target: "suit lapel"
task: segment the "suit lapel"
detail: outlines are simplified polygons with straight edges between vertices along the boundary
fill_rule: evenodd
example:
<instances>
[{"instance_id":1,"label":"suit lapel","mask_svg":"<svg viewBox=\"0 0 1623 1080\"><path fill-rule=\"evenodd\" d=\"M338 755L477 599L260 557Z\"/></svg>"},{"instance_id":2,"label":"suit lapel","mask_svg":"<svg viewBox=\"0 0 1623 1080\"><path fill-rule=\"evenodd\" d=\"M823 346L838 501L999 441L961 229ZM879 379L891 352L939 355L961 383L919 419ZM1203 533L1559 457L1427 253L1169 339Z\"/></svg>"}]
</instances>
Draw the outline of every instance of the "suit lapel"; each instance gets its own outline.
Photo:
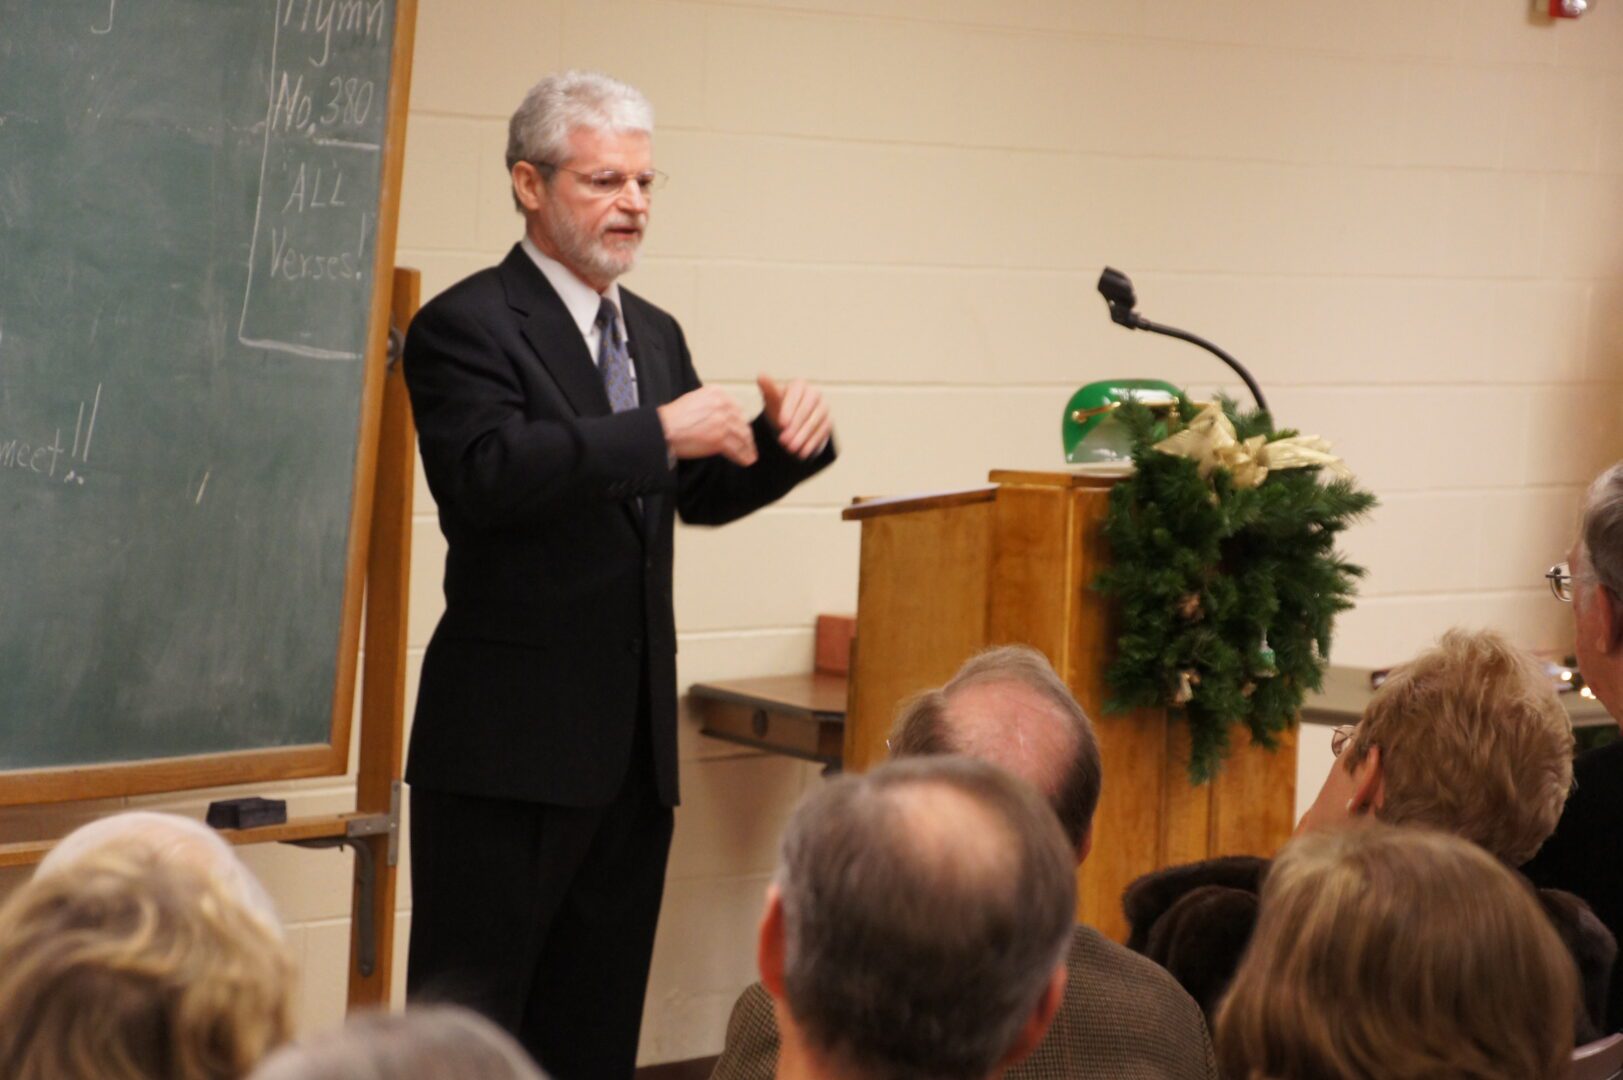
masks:
<instances>
[{"instance_id":1,"label":"suit lapel","mask_svg":"<svg viewBox=\"0 0 1623 1080\"><path fill-rule=\"evenodd\" d=\"M577 415L591 417L609 415L611 408L600 375L577 326L560 298L520 246L515 245L500 267L510 307L524 316L520 325L522 334Z\"/></svg>"},{"instance_id":2,"label":"suit lapel","mask_svg":"<svg viewBox=\"0 0 1623 1080\"><path fill-rule=\"evenodd\" d=\"M669 366L663 342L659 336L642 300L622 287L620 293L629 341L629 346L638 382L640 404L644 406L656 406L667 403L672 396L669 374Z\"/></svg>"},{"instance_id":3,"label":"suit lapel","mask_svg":"<svg viewBox=\"0 0 1623 1080\"><path fill-rule=\"evenodd\" d=\"M622 287L620 291L623 316L626 322L629 348L636 374L640 407L655 408L670 401L673 395L669 367L664 344L659 336L642 300ZM644 497L642 526L645 539L655 535L666 495L657 494Z\"/></svg>"},{"instance_id":4,"label":"suit lapel","mask_svg":"<svg viewBox=\"0 0 1623 1080\"><path fill-rule=\"evenodd\" d=\"M583 417L609 416L612 410L601 375L564 303L520 245L515 245L500 267L510 306L521 315L520 331L577 415ZM628 522L646 542L648 531L646 512L639 518L636 500L622 501Z\"/></svg>"}]
</instances>

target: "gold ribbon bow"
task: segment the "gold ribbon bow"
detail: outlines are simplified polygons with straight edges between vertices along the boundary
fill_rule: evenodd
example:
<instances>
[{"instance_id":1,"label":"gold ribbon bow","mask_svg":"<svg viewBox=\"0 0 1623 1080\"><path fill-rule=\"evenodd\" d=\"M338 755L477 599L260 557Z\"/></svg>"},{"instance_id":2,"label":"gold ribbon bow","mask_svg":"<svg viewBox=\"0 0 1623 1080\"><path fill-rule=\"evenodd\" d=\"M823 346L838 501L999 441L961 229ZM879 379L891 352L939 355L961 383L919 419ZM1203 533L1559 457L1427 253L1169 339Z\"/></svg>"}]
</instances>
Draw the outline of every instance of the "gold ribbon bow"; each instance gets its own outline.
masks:
<instances>
[{"instance_id":1,"label":"gold ribbon bow","mask_svg":"<svg viewBox=\"0 0 1623 1080\"><path fill-rule=\"evenodd\" d=\"M1271 470L1323 466L1345 480L1353 474L1341 460L1331 453L1329 443L1319 436L1295 436L1270 442L1261 434L1242 441L1237 439L1234 427L1218 403L1208 405L1182 430L1154 445L1154 450L1195 460L1202 479L1208 478L1214 469L1221 467L1229 471L1236 488L1250 488L1261 484Z\"/></svg>"}]
</instances>

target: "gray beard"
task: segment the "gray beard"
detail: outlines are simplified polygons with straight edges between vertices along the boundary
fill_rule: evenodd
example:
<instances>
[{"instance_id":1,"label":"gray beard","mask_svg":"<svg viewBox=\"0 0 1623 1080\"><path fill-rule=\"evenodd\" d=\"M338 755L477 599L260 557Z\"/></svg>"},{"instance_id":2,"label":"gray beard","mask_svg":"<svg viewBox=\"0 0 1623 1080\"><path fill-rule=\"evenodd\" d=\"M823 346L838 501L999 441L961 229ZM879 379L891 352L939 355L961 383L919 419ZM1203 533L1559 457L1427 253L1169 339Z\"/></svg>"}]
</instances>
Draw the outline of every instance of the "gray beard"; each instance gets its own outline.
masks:
<instances>
[{"instance_id":1,"label":"gray beard","mask_svg":"<svg viewBox=\"0 0 1623 1080\"><path fill-rule=\"evenodd\" d=\"M559 214L554 219L556 227L551 239L567 264L588 271L593 277L612 281L633 269L639 248L634 247L621 254L610 251L600 239L577 229L568 215Z\"/></svg>"}]
</instances>

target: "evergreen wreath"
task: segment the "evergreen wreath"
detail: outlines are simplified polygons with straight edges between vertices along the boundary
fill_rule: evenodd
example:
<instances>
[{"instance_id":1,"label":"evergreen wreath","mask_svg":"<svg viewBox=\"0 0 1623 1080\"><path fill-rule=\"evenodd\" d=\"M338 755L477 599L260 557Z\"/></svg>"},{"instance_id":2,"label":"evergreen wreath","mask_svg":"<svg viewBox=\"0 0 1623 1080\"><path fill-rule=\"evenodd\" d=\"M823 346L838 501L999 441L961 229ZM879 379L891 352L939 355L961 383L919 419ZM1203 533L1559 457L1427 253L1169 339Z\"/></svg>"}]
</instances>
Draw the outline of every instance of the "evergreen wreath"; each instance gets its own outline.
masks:
<instances>
[{"instance_id":1,"label":"evergreen wreath","mask_svg":"<svg viewBox=\"0 0 1623 1080\"><path fill-rule=\"evenodd\" d=\"M1347 478L1321 483L1319 467L1273 468L1256 486L1238 486L1230 469L1218 465L1204 478L1195 459L1154 449L1157 442L1188 427L1201 410L1181 394L1174 412L1161 422L1146 405L1129 400L1113 416L1131 435L1136 472L1113 486L1104 530L1114 561L1093 584L1119 606L1117 653L1105 676L1111 691L1107 711L1159 706L1182 711L1191 732L1190 780L1198 785L1214 776L1228 752L1230 726L1243 722L1256 742L1272 750L1280 733L1292 727L1307 691L1321 689L1335 615L1351 607L1362 570L1335 551L1336 535L1376 505L1376 498ZM1239 441L1263 435L1264 445L1296 436L1295 431L1276 431L1266 411L1239 412L1232 399L1219 399Z\"/></svg>"}]
</instances>

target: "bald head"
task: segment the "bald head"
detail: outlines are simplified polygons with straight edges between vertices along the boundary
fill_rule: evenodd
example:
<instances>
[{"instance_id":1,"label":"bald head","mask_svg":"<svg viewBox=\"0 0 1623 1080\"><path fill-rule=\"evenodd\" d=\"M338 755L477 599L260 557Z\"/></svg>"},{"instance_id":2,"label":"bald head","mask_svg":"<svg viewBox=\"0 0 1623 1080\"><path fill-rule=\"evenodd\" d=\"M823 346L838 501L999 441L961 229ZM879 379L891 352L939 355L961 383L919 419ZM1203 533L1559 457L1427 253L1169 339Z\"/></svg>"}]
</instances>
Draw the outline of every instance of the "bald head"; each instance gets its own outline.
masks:
<instances>
[{"instance_id":1,"label":"bald head","mask_svg":"<svg viewBox=\"0 0 1623 1080\"><path fill-rule=\"evenodd\" d=\"M763 953L781 954L781 966L763 960L763 979L786 1004L796 1038L855 1074L945 1080L984 1077L1012 1051L1055 984L1063 986L1063 957L1074 919L1075 879L1070 850L1052 812L1033 789L986 762L949 756L888 763L863 776L844 776L808 795L789 822L767 926L781 939Z\"/></svg>"},{"instance_id":2,"label":"bald head","mask_svg":"<svg viewBox=\"0 0 1623 1080\"><path fill-rule=\"evenodd\" d=\"M1004 885L1013 871L1013 846L1007 818L970 793L948 782L922 782L887 790L881 799L888 804L884 812L908 843L898 856L912 864L910 871L934 887L957 887L995 891Z\"/></svg>"},{"instance_id":3,"label":"bald head","mask_svg":"<svg viewBox=\"0 0 1623 1080\"><path fill-rule=\"evenodd\" d=\"M1009 680L973 683L946 694L943 703L942 724L954 751L996 765L1031 784L1050 798L1061 789L1068 766L1075 760L1081 738L1079 731L1048 697L1022 682Z\"/></svg>"},{"instance_id":4,"label":"bald head","mask_svg":"<svg viewBox=\"0 0 1623 1080\"><path fill-rule=\"evenodd\" d=\"M1087 717L1042 653L1025 646L1006 646L985 650L968 660L945 686L916 696L904 705L893 728L890 742L892 758L957 753L993 764L1035 787L1048 799L1077 855L1085 854L1091 823L1101 790L1102 774L1097 738Z\"/></svg>"}]
</instances>

